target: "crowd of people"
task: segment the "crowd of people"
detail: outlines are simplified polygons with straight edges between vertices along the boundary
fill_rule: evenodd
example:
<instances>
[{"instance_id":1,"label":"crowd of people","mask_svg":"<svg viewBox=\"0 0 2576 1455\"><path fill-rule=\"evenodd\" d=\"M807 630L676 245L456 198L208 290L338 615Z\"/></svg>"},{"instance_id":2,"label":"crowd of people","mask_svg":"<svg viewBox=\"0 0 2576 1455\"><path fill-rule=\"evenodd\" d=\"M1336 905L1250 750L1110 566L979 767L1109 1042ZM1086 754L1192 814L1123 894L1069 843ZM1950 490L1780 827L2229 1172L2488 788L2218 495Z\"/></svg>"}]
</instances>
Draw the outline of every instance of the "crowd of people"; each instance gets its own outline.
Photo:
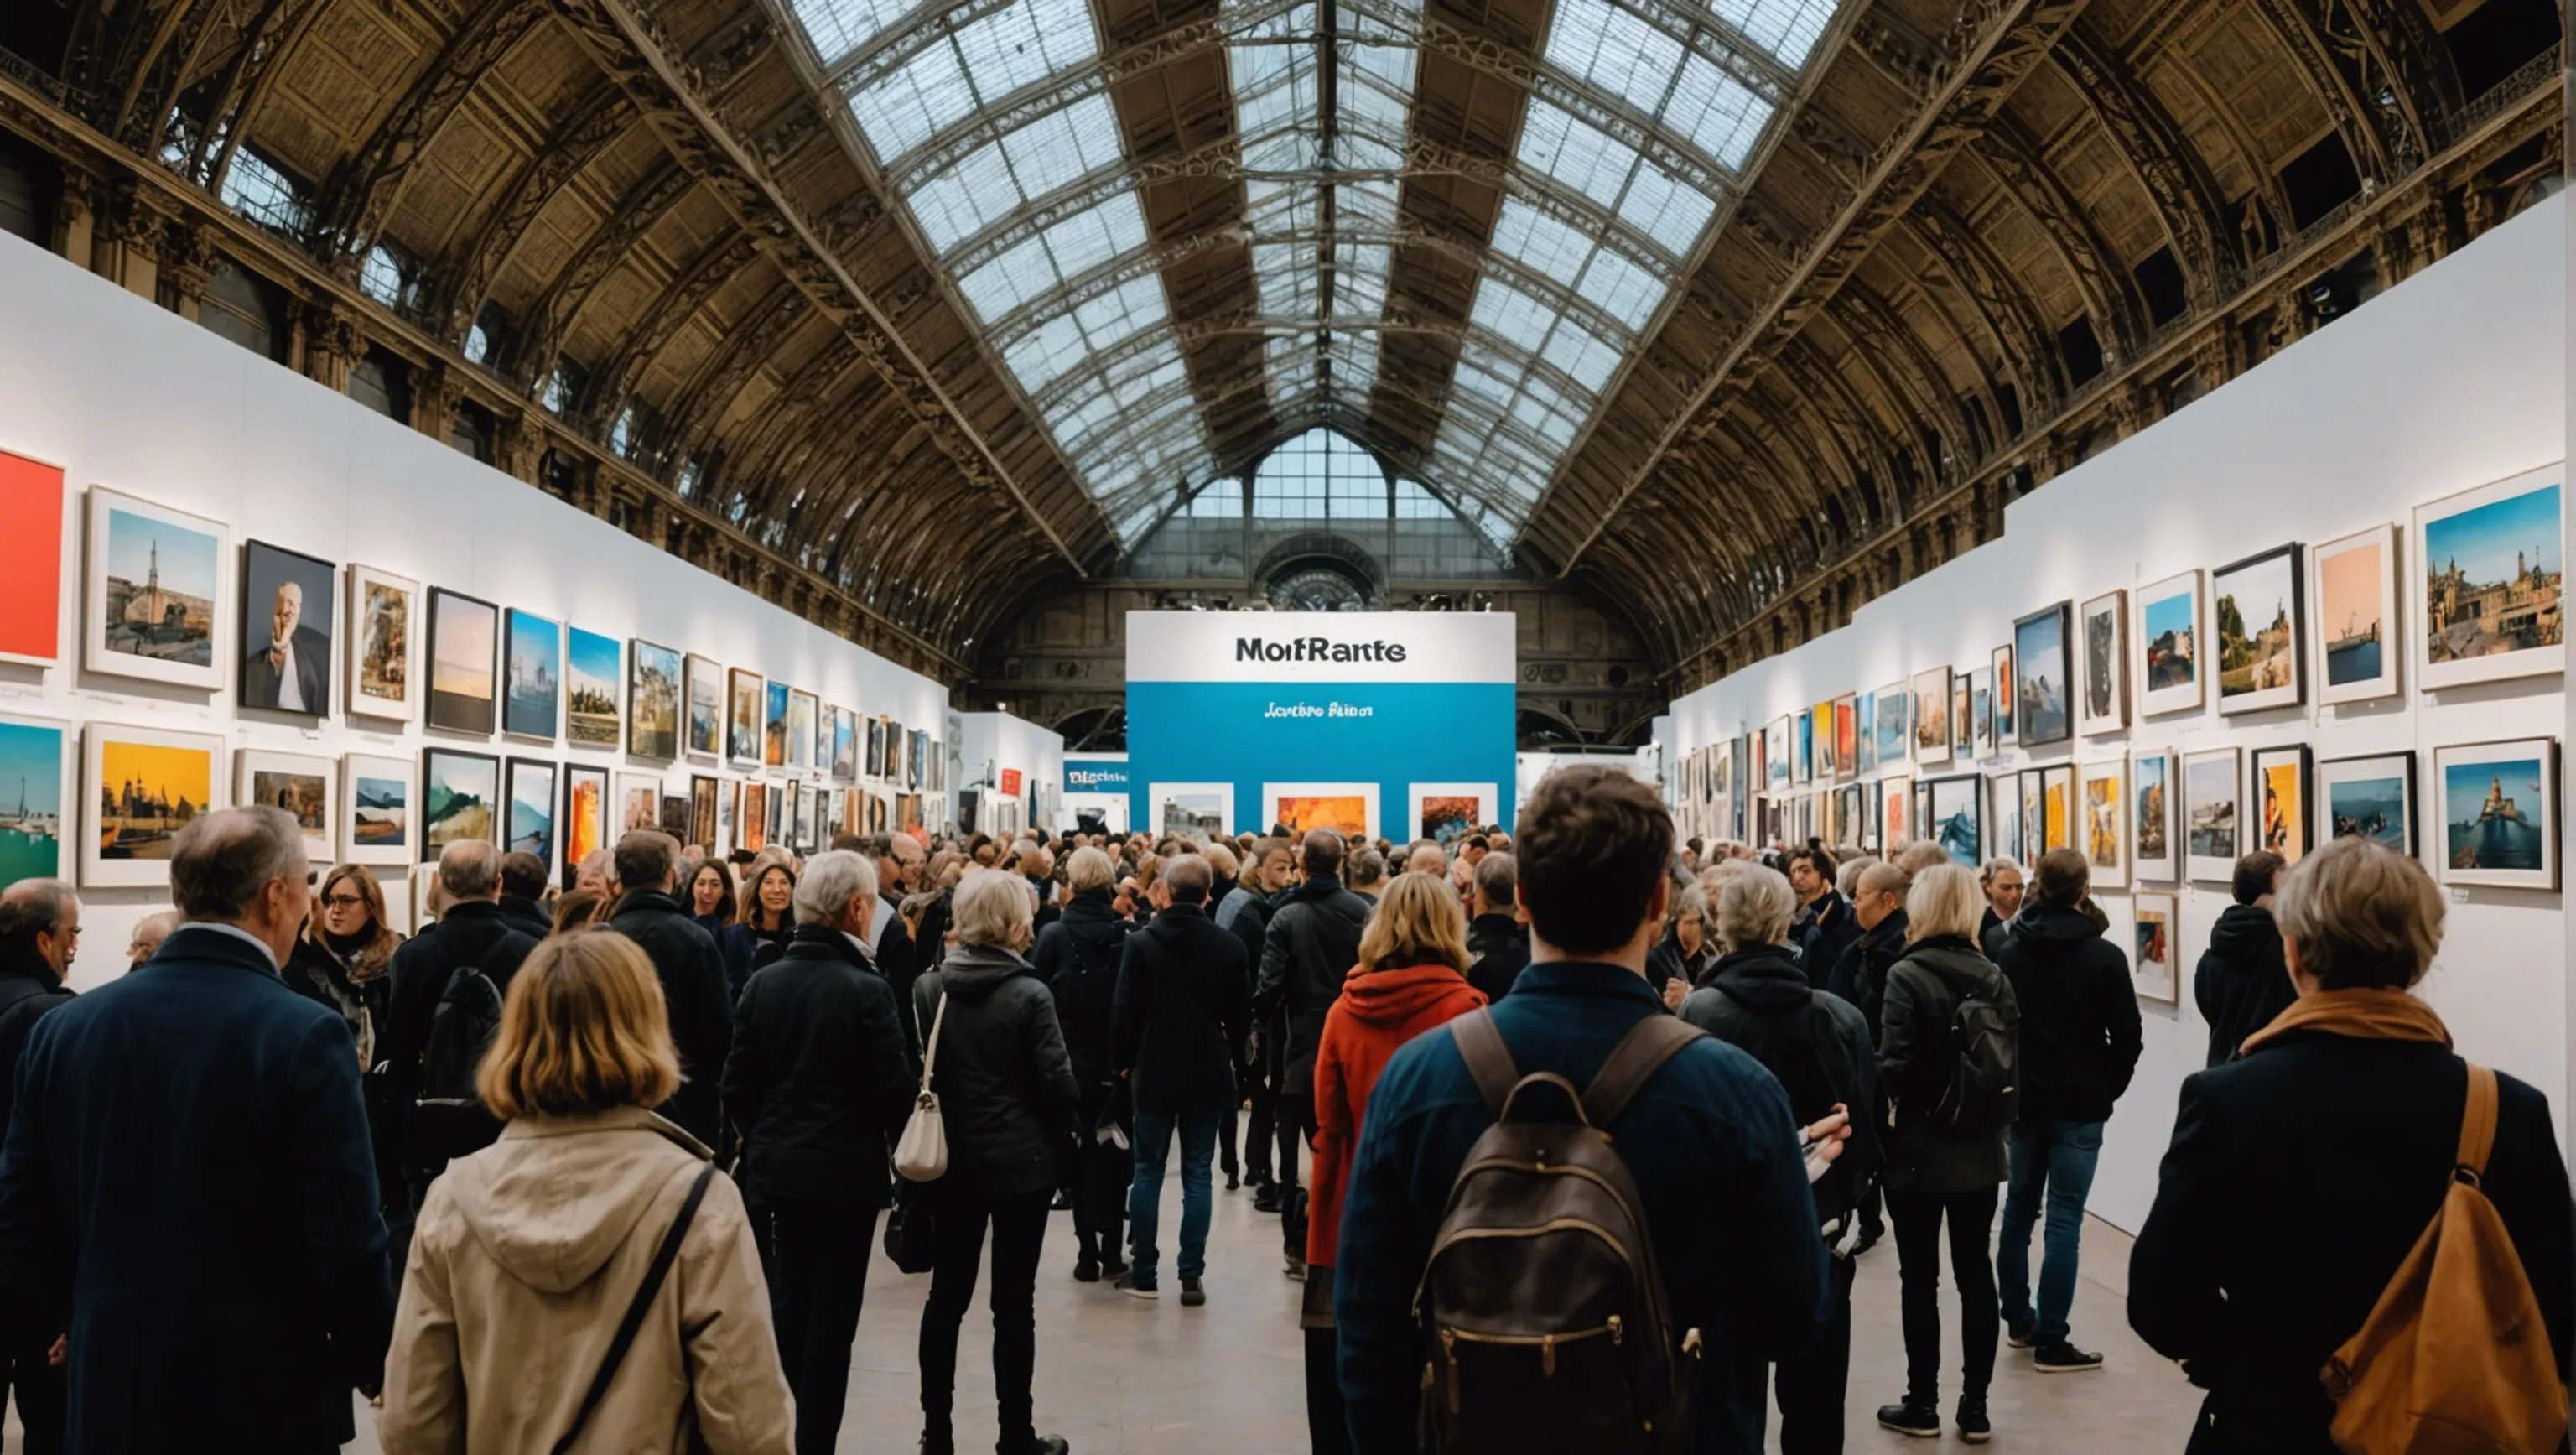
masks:
<instances>
[{"instance_id":1,"label":"crowd of people","mask_svg":"<svg viewBox=\"0 0 2576 1455\"><path fill-rule=\"evenodd\" d=\"M1655 790L1616 770L1571 766L1540 782L1514 824L1442 845L1271 835L845 836L824 853L715 854L638 830L552 883L542 860L466 841L440 855L430 924L405 939L366 867L311 868L293 818L263 807L200 814L171 846L172 910L137 927L126 974L73 996L82 904L67 884L25 880L0 891L0 1362L32 1454L174 1450L320 1455L354 1436L353 1390L367 1397L386 1452L834 1451L873 1259L931 1278L917 1339L922 1452L954 1451L957 1345L979 1279L987 1279L999 1453L1063 1455L1035 1420L1036 1286L1055 1213L1070 1213L1074 1281L1203 1309L1216 1175L1274 1215L1299 1300L1309 1444L1318 1454L1597 1448L1759 1452L1775 1404L1784 1455L1843 1449L1857 1262L1893 1233L1906 1370L1877 1423L1908 1435L1990 1439L1989 1388L2004 1345L2047 1374L2099 1369L2071 1326L2084 1209L2108 1122L2130 1088L2145 1040L2127 963L2074 850L1964 867L1931 842L1861 852L1676 839ZM2298 862L2248 854L2193 986L2210 1034L2132 1260L2129 1322L2206 1392L2193 1452L2324 1453L2337 1405L2317 1372L2371 1312L2446 1193L2476 1079L2414 987L2440 947L2443 902L2415 860L2343 838ZM2547 1098L2502 1076L2484 1190L2529 1280L2562 1385L2576 1316L2576 1231ZM1957 1398L1942 1406L1944 1256L1957 1302ZM1167 1269L1163 1194L1177 1147L1181 1213Z\"/></svg>"}]
</instances>

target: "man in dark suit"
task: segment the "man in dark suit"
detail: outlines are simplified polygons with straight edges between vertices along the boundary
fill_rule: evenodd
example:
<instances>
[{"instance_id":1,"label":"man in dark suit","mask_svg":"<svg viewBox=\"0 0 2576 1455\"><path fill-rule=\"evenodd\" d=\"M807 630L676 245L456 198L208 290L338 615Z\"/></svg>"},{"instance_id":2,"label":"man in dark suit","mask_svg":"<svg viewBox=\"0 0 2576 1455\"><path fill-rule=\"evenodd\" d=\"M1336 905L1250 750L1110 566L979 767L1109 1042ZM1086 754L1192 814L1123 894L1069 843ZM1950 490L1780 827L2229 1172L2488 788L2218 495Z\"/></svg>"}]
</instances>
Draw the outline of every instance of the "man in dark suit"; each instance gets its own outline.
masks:
<instances>
[{"instance_id":1,"label":"man in dark suit","mask_svg":"<svg viewBox=\"0 0 2576 1455\"><path fill-rule=\"evenodd\" d=\"M26 879L0 890L0 1129L7 1127L18 1059L34 1026L42 1017L75 997L65 981L79 941L81 905L70 885L54 879ZM26 1455L59 1455L64 1447L65 1383L62 1369L51 1360L52 1346L62 1329L41 1310L20 1299L0 1296L0 1381L16 1399Z\"/></svg>"},{"instance_id":2,"label":"man in dark suit","mask_svg":"<svg viewBox=\"0 0 2576 1455\"><path fill-rule=\"evenodd\" d=\"M341 1015L288 989L278 972L312 906L305 844L293 816L255 806L200 815L175 838L170 866L172 894L186 920L145 970L116 980L44 1016L30 1035L19 1069L19 1097L0 1159L0 1281L68 1331L69 1447L86 1452L238 1452L242 1455L326 1455L354 1437L350 1391L379 1384L395 1295L353 1043Z\"/></svg>"},{"instance_id":3,"label":"man in dark suit","mask_svg":"<svg viewBox=\"0 0 2576 1455\"><path fill-rule=\"evenodd\" d=\"M300 625L303 608L303 588L291 580L280 584L273 600L269 640L243 659L242 698L244 705L321 716L329 712L330 642L321 632Z\"/></svg>"},{"instance_id":4,"label":"man in dark suit","mask_svg":"<svg viewBox=\"0 0 2576 1455\"><path fill-rule=\"evenodd\" d=\"M671 1034L682 1061L685 1082L660 1112L712 1148L723 1148L720 1089L732 1037L732 1007L720 950L675 897L679 844L659 830L636 830L621 836L614 849L614 872L622 893L608 925L637 943L653 963L663 989Z\"/></svg>"},{"instance_id":5,"label":"man in dark suit","mask_svg":"<svg viewBox=\"0 0 2576 1455\"><path fill-rule=\"evenodd\" d=\"M511 851L500 858L500 895L497 902L502 918L514 928L536 940L544 940L552 931L551 920L541 899L548 879L548 865L534 854L526 851Z\"/></svg>"}]
</instances>

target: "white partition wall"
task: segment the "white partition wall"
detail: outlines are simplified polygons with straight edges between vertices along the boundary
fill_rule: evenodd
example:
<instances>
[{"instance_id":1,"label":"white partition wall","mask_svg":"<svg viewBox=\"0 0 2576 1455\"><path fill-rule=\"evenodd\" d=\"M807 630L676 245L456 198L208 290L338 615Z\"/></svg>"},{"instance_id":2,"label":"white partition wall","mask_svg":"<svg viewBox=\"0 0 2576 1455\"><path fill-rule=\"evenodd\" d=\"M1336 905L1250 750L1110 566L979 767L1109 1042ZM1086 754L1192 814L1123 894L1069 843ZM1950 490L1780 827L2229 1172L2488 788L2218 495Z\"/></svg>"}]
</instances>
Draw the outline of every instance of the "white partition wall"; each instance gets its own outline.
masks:
<instances>
[{"instance_id":1,"label":"white partition wall","mask_svg":"<svg viewBox=\"0 0 2576 1455\"><path fill-rule=\"evenodd\" d=\"M0 236L0 447L66 466L61 658L52 668L0 663L0 712L71 723L109 722L221 735L228 751L218 774L229 785L231 753L261 749L329 758L365 753L417 762L425 745L583 765L660 781L666 794L688 795L692 774L786 782L786 775L681 757L659 761L541 741L437 732L345 717L346 646L335 651L333 713L309 725L277 714L237 713L232 678L213 694L85 672L80 664L83 493L94 484L228 524L235 545L253 538L341 564L344 616L346 565L355 561L619 640L642 640L785 682L831 705L938 733L947 707L946 689L374 412L14 237ZM133 921L167 901L162 889L90 889L75 986L94 984L125 968L121 952ZM239 587L216 605L220 621L237 622ZM389 892L407 877L388 867Z\"/></svg>"},{"instance_id":2,"label":"white partition wall","mask_svg":"<svg viewBox=\"0 0 2576 1455\"><path fill-rule=\"evenodd\" d=\"M982 809L975 821L978 830L990 833L997 829L1050 828L1039 816L1059 800L1063 783L1064 746L1061 734L1005 712L965 713L962 733L964 782L980 790ZM996 805L1013 805L1002 807L1002 818L993 816Z\"/></svg>"},{"instance_id":3,"label":"white partition wall","mask_svg":"<svg viewBox=\"0 0 2576 1455\"><path fill-rule=\"evenodd\" d=\"M2190 568L2206 571L2287 541L2314 545L2381 523L2395 523L2404 542L2415 506L2561 460L2567 448L2566 224L2562 198L2549 200L2242 376L2008 507L2005 535L1857 610L1850 626L1693 693L1673 705L1667 761L1847 692L1866 693L1928 667L1982 668L2021 616L2060 601L2137 588ZM2320 664L2310 654L2307 705L2221 718L2214 707L2141 719L2121 732L1999 754L1984 770L2087 762L2142 750L2309 745L2318 759L2414 750L2421 849L2428 865L2440 859L2432 769L2437 746L2568 733L2562 674L2424 692L2415 681L2422 608L2400 587L2406 669L2398 697L2319 707ZM2451 1027L2461 1052L2543 1088L2566 1127L2568 963L2561 894L2531 889L2449 888L2445 952L2423 991ZM2108 1220L2134 1231L2151 1203L2158 1160L2171 1135L2179 1081L2203 1064L2207 1033L2190 997L2190 972L2228 895L2224 884L2148 885L2178 892L2180 1005L2143 1001L2148 1045L2137 1078L2110 1125L2091 1205ZM2131 934L2134 888L2100 894L2120 944Z\"/></svg>"}]
</instances>

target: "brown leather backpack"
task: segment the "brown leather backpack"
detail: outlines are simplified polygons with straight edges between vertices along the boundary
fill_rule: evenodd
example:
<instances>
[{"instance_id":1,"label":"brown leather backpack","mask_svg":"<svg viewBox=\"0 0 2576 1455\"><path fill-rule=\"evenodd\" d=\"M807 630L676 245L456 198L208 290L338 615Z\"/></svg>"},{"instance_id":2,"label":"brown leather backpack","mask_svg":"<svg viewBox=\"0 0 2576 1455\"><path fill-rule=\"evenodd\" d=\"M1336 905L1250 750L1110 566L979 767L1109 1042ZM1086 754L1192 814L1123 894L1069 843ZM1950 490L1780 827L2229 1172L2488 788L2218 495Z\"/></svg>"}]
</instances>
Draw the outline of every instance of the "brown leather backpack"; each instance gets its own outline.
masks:
<instances>
[{"instance_id":1,"label":"brown leather backpack","mask_svg":"<svg viewBox=\"0 0 2576 1455\"><path fill-rule=\"evenodd\" d=\"M1666 1061L1704 1033L1670 1015L1648 1015L1620 1041L1590 1085L1580 1092L1554 1072L1520 1075L1487 1010L1480 1009L1449 1022L1449 1029L1496 1120L1473 1146L1455 1181L1414 1303L1428 1355L1423 1408L1424 1448L1445 1455L1565 1455L1663 1455L1691 1448L1701 1371L1699 1330L1675 1335L1635 1184L1607 1130ZM1547 1119L1559 1100L1572 1119Z\"/></svg>"},{"instance_id":2,"label":"brown leather backpack","mask_svg":"<svg viewBox=\"0 0 2576 1455\"><path fill-rule=\"evenodd\" d=\"M2570 1410L2541 1311L2508 1231L2480 1184L2493 1145L2499 1113L2498 1083L2493 1070L2471 1064L2458 1157L2444 1202L2381 1295L2362 1327L2331 1359L2320 1375L2338 1407L2330 1432L2338 1448L2352 1455L2519 1455L2562 1448Z\"/></svg>"}]
</instances>

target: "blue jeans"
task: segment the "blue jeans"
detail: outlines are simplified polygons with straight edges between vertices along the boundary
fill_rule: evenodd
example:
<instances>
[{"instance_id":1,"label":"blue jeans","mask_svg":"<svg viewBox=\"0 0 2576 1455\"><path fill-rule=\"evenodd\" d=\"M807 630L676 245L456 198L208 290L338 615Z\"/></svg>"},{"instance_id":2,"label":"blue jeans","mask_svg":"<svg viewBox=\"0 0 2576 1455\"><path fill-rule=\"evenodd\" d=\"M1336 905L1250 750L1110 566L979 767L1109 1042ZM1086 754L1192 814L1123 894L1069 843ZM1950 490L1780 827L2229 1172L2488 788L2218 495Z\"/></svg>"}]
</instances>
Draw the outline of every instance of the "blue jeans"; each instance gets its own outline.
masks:
<instances>
[{"instance_id":1,"label":"blue jeans","mask_svg":"<svg viewBox=\"0 0 2576 1455\"><path fill-rule=\"evenodd\" d=\"M2042 1347L2067 1340L2077 1274L2083 1211L2099 1158L2104 1126L2101 1122L2023 1122L2008 1128L2009 1182L2002 1216L1996 1267L2001 1314L2008 1325L2033 1327L2035 1344ZM2030 1299L2029 1254L2032 1229L2040 1216L2044 1189L2046 1210L2043 1259L2035 1317Z\"/></svg>"},{"instance_id":2,"label":"blue jeans","mask_svg":"<svg viewBox=\"0 0 2576 1455\"><path fill-rule=\"evenodd\" d=\"M1177 1127L1181 1143L1182 1213L1177 1275L1189 1280L1204 1277L1206 1241L1212 1215L1212 1166L1220 1121L1232 1115L1229 1109L1196 1110L1178 1114L1141 1111L1133 1113L1135 1167L1128 1208L1133 1276L1140 1285L1150 1283L1157 1271L1159 1206L1171 1144Z\"/></svg>"}]
</instances>

